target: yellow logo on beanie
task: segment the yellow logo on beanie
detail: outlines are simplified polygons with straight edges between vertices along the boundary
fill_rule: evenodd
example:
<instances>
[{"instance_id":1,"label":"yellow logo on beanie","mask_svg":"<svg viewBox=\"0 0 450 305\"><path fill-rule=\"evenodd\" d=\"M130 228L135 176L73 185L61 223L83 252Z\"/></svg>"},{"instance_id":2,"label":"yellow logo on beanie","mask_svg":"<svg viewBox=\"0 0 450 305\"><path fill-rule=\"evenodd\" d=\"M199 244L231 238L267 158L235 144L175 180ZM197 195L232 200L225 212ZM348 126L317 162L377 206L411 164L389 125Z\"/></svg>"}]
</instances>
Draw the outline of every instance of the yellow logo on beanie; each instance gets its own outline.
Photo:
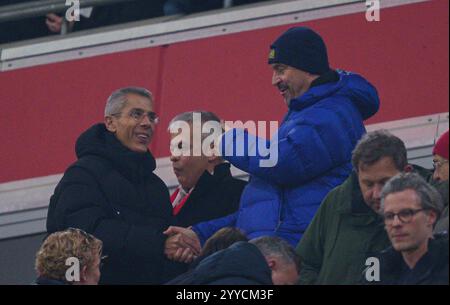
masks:
<instances>
[{"instance_id":1,"label":"yellow logo on beanie","mask_svg":"<svg viewBox=\"0 0 450 305\"><path fill-rule=\"evenodd\" d=\"M271 49L270 53L269 54L269 59L274 59L276 55L275 49Z\"/></svg>"}]
</instances>

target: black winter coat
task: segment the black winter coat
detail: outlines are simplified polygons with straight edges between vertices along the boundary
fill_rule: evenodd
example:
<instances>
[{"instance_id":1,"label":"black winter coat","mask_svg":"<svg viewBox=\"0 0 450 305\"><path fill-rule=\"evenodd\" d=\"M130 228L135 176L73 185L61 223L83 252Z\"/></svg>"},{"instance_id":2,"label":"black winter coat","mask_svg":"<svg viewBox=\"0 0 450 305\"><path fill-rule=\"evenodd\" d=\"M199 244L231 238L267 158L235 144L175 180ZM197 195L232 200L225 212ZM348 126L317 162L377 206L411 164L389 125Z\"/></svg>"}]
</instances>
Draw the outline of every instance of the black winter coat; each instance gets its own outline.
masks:
<instances>
[{"instance_id":1,"label":"black winter coat","mask_svg":"<svg viewBox=\"0 0 450 305\"><path fill-rule=\"evenodd\" d=\"M72 227L81 228L103 241L103 253L109 257L101 271L100 284L158 284L161 280L164 255L163 251L166 238L162 233L172 221L172 210L167 188L163 181L153 173L156 165L153 157L150 153L140 154L131 151L120 143L112 133L108 132L103 124L97 124L82 134L77 141L76 146L77 161L68 168L50 200L47 222L47 231L50 233Z\"/></svg>"},{"instance_id":2,"label":"black winter coat","mask_svg":"<svg viewBox=\"0 0 450 305\"><path fill-rule=\"evenodd\" d=\"M437 234L435 238L429 240L428 251L416 264L412 270L406 265L400 252L395 251L392 247L382 252L380 256L380 281L376 284L389 285L449 285L449 242L447 234Z\"/></svg>"},{"instance_id":3,"label":"black winter coat","mask_svg":"<svg viewBox=\"0 0 450 305\"><path fill-rule=\"evenodd\" d=\"M167 283L169 285L272 285L271 271L264 257L258 248L253 244L246 242L237 242L228 248L217 252L201 260L196 267L188 272Z\"/></svg>"},{"instance_id":4,"label":"black winter coat","mask_svg":"<svg viewBox=\"0 0 450 305\"><path fill-rule=\"evenodd\" d=\"M243 190L247 182L232 177L229 163L223 163L216 166L213 175L206 171L201 176L194 189L177 215L174 218L174 225L184 227L188 227L197 223L223 217L238 211L240 199ZM188 264L171 262L166 262L165 268L164 283L187 271L189 266Z\"/></svg>"},{"instance_id":5,"label":"black winter coat","mask_svg":"<svg viewBox=\"0 0 450 305\"><path fill-rule=\"evenodd\" d=\"M196 185L186 202L179 212L175 217L175 225L183 227L187 227L197 223L223 217L238 211L240 199L243 190L247 183L244 181L232 177L229 163L223 163L216 166L213 175L206 171L202 175Z\"/></svg>"}]
</instances>

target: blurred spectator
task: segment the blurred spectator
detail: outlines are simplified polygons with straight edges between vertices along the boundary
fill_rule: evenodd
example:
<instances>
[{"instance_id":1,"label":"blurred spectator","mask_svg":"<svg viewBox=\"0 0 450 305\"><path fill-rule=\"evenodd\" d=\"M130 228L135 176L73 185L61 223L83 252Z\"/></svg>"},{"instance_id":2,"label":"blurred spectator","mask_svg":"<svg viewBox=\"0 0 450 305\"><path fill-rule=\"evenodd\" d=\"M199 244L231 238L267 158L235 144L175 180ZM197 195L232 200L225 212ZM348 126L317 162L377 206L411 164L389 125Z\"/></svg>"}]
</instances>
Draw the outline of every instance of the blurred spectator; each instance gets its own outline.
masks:
<instances>
[{"instance_id":1,"label":"blurred spectator","mask_svg":"<svg viewBox=\"0 0 450 305\"><path fill-rule=\"evenodd\" d=\"M412 171L412 166L408 165L406 148L401 139L383 130L366 134L359 142L353 152L352 160L354 171L350 177L340 186L331 191L324 200L298 246L297 251L302 260L302 267L300 277L300 284L355 284L360 283L362 273L365 268L366 259L388 247L390 243L385 231L383 221L379 214L381 202L381 191L385 183L394 176L404 171Z\"/></svg>"},{"instance_id":2,"label":"blurred spectator","mask_svg":"<svg viewBox=\"0 0 450 305\"><path fill-rule=\"evenodd\" d=\"M48 236L40 248L36 255L36 259L35 266L38 276L35 284L42 285L97 285L100 278L100 268L102 249L102 242L91 235L79 229L68 228L67 230L53 233ZM79 262L79 265L75 264L73 265L80 268L72 273L68 271L74 258ZM79 280L75 278L77 272L79 276ZM72 275L69 279L66 274Z\"/></svg>"},{"instance_id":3,"label":"blurred spectator","mask_svg":"<svg viewBox=\"0 0 450 305\"><path fill-rule=\"evenodd\" d=\"M434 168L433 179L439 181L449 181L449 132L448 130L443 134L441 135L433 149L433 166Z\"/></svg>"},{"instance_id":4,"label":"blurred spectator","mask_svg":"<svg viewBox=\"0 0 450 305\"><path fill-rule=\"evenodd\" d=\"M138 1L133 1L114 4L81 9L80 16L80 21L71 22L69 26L71 31L77 31L90 29L98 27L146 19L162 16L163 14L163 4L164 0L154 0L150 1L146 0L136 0ZM62 27L63 19L60 15L54 14L48 14L46 23L50 31L56 33L60 33Z\"/></svg>"},{"instance_id":5,"label":"blurred spectator","mask_svg":"<svg viewBox=\"0 0 450 305\"><path fill-rule=\"evenodd\" d=\"M248 241L248 239L244 233L240 230L236 228L228 227L227 228L223 228L218 231L212 236L207 240L200 253L200 258L208 256L220 250L226 249L234 243L240 241Z\"/></svg>"},{"instance_id":6,"label":"blurred spectator","mask_svg":"<svg viewBox=\"0 0 450 305\"><path fill-rule=\"evenodd\" d=\"M114 91L106 102L104 113L104 123L95 124L80 135L75 145L75 149L78 160L66 170L50 201L47 219L47 231L50 233L70 227L79 227L101 239L104 245L104 252L109 257L103 269L100 284L158 284L162 282L164 255L164 243L166 239L162 232L167 228L172 220L172 209L167 188L163 181L153 172L157 166L155 160L148 148L158 122L152 94L144 88L128 87Z\"/></svg>"},{"instance_id":7,"label":"blurred spectator","mask_svg":"<svg viewBox=\"0 0 450 305\"><path fill-rule=\"evenodd\" d=\"M294 284L298 277L298 266L299 260L293 248L283 239L276 237L260 237L249 242L238 242L226 249L217 252L203 259L192 271L182 275L168 284L181 285L268 285L274 284L279 285Z\"/></svg>"},{"instance_id":8,"label":"blurred spectator","mask_svg":"<svg viewBox=\"0 0 450 305\"><path fill-rule=\"evenodd\" d=\"M195 13L210 10L224 8L224 0L167 0L164 4L164 14L169 15L182 14L182 15ZM232 5L234 6L253 3L265 1L268 0L233 0Z\"/></svg>"},{"instance_id":9,"label":"blurred spectator","mask_svg":"<svg viewBox=\"0 0 450 305\"><path fill-rule=\"evenodd\" d=\"M381 196L382 200L381 210L383 214L387 233L392 244L392 247L382 252L380 259L380 284L420 285L431 284L449 285L449 250L448 235L444 235L433 238L432 232L435 224L443 207L440 196L433 187L429 185L418 174L403 174L395 177L388 181L382 191Z\"/></svg>"},{"instance_id":10,"label":"blurred spectator","mask_svg":"<svg viewBox=\"0 0 450 305\"><path fill-rule=\"evenodd\" d=\"M15 20L3 22L0 22L0 44L41 37L49 35L51 33L47 28L45 24L45 17L40 16L38 17L33 17L19 20ZM0 3L1 6L20 4L33 1L34 0L2 0Z\"/></svg>"},{"instance_id":11,"label":"blurred spectator","mask_svg":"<svg viewBox=\"0 0 450 305\"><path fill-rule=\"evenodd\" d=\"M449 131L447 130L438 140L433 150L433 165L434 169L433 176L434 183L432 183L443 197L444 207L442 214L437 223L435 227L435 233L449 230Z\"/></svg>"},{"instance_id":12,"label":"blurred spectator","mask_svg":"<svg viewBox=\"0 0 450 305\"><path fill-rule=\"evenodd\" d=\"M272 281L274 285L294 285L298 280L300 269L300 259L291 245L282 238L269 236L263 236L251 240L250 243L255 245L261 252L265 258L268 265L271 270Z\"/></svg>"}]
</instances>

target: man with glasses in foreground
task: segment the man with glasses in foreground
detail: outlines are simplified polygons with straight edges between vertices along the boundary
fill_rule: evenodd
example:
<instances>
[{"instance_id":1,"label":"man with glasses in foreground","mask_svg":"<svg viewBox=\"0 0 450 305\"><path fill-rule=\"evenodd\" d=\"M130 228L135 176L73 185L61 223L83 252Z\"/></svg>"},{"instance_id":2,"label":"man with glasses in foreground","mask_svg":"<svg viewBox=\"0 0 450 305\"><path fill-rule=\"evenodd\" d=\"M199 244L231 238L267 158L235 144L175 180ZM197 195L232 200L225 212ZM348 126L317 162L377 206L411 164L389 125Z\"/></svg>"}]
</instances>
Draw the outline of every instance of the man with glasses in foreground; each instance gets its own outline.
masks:
<instances>
[{"instance_id":1,"label":"man with glasses in foreground","mask_svg":"<svg viewBox=\"0 0 450 305\"><path fill-rule=\"evenodd\" d=\"M82 229L92 234L103 242L104 253L109 256L102 270L100 284L157 284L161 282L162 269L164 257L164 245L166 238L162 233L172 221L172 209L167 188L163 181L153 173L156 166L155 160L148 148L158 121L158 117L153 110L154 106L152 94L144 88L129 87L115 91L108 99L105 109L104 123L96 124L83 133L78 139L75 148L78 160L67 169L58 185L50 201L47 220L47 232L51 233L73 227Z\"/></svg>"},{"instance_id":2,"label":"man with glasses in foreground","mask_svg":"<svg viewBox=\"0 0 450 305\"><path fill-rule=\"evenodd\" d=\"M381 207L386 231L393 246L380 254L380 284L396 284L407 285L434 284L449 285L449 251L448 234L443 234L433 237L432 232L443 206L440 194L417 174L400 174L387 182L381 193Z\"/></svg>"}]
</instances>

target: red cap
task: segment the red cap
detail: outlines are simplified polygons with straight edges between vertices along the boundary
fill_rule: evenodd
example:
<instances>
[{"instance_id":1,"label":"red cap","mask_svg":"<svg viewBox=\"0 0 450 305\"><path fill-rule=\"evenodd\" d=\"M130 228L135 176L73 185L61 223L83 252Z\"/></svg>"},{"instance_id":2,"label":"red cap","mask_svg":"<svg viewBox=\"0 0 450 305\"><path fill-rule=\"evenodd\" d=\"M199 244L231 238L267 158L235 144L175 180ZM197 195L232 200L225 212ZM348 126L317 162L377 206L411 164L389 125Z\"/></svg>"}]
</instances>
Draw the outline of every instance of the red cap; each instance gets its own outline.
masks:
<instances>
[{"instance_id":1,"label":"red cap","mask_svg":"<svg viewBox=\"0 0 450 305\"><path fill-rule=\"evenodd\" d=\"M438 155L448 160L449 158L449 132L448 130L443 134L441 135L433 149L433 155Z\"/></svg>"}]
</instances>

